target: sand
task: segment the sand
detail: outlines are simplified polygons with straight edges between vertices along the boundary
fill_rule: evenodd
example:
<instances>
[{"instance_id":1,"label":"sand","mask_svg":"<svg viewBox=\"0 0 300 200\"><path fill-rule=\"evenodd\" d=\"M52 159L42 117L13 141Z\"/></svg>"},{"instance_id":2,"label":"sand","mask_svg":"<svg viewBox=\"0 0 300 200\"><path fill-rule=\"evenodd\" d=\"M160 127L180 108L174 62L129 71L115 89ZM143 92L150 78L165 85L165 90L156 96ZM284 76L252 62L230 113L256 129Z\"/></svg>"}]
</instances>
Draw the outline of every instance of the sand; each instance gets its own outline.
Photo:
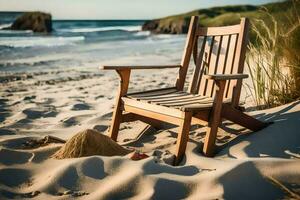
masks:
<instances>
[{"instance_id":1,"label":"sand","mask_svg":"<svg viewBox=\"0 0 300 200\"><path fill-rule=\"evenodd\" d=\"M295 102L279 107L267 110L249 112L260 120L276 122L263 130L252 134L243 128L233 125L229 122L224 122L224 128L219 130L217 142L219 151L215 158L207 158L201 155L200 150L203 143L205 127L193 126L190 135L184 160L176 167L170 166L175 146L177 127L170 127L165 130L150 129L140 134L147 125L141 122L126 123L122 124L118 142L125 147L131 147L142 153L146 153L150 157L137 161L130 160L130 155L101 156L97 155L76 158L56 159L53 155L63 147L63 143L52 143L34 148L24 148L24 143L43 138L48 135L67 140L79 132L89 129L95 129L105 136L109 127L119 77L113 72L94 72L80 71L73 72L71 77L60 77L61 72L41 73L29 74L20 79L11 79L0 86L0 199L20 198L41 199L72 199L76 197L80 199L282 199L299 198L300 194L300 101ZM177 70L168 70L151 71L146 73L141 71L132 73L131 91L167 87L172 85L177 75ZM247 94L243 94L242 101L247 102Z\"/></svg>"},{"instance_id":2,"label":"sand","mask_svg":"<svg viewBox=\"0 0 300 200\"><path fill-rule=\"evenodd\" d=\"M58 159L75 158L91 156L97 155L104 156L123 156L131 152L129 149L124 148L109 137L104 135L97 131L92 129L88 129L78 133L68 140L53 156L53 157Z\"/></svg>"}]
</instances>

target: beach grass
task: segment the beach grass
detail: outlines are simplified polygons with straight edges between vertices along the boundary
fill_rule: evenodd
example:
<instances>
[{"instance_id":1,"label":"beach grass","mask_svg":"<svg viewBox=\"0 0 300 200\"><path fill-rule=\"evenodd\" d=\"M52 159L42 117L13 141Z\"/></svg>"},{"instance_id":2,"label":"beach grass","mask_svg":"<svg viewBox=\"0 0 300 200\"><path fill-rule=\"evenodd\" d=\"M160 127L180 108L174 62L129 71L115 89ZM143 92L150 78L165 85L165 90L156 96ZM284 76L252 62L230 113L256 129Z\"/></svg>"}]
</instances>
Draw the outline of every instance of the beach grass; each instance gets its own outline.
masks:
<instances>
[{"instance_id":1,"label":"beach grass","mask_svg":"<svg viewBox=\"0 0 300 200\"><path fill-rule=\"evenodd\" d=\"M255 103L259 108L268 108L273 107L291 102L300 98L300 57L298 53L300 49L300 17L298 9L300 2L295 0L293 2L293 7L286 12L284 17L281 15L274 15L266 8L261 11L265 17L264 19L252 19L252 30L255 34L255 40L252 39L248 46L249 50L245 65L248 67L252 81L252 85L248 85Z\"/></svg>"}]
</instances>

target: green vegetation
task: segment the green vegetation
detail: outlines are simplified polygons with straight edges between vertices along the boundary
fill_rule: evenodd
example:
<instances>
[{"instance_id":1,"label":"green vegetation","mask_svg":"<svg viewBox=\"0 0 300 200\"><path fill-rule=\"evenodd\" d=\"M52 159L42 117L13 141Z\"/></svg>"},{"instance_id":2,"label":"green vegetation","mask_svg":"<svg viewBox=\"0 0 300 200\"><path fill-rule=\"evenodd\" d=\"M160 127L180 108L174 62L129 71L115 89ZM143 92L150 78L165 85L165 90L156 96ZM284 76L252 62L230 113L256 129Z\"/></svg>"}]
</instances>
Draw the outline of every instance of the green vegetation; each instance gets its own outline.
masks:
<instances>
[{"instance_id":1,"label":"green vegetation","mask_svg":"<svg viewBox=\"0 0 300 200\"><path fill-rule=\"evenodd\" d=\"M286 11L284 15L272 15L269 10L262 11L266 17L263 19L254 19L252 25L252 29L255 34L255 40L251 41L249 45L249 50L247 60L247 64L252 80L252 87L250 86L256 105L263 107L272 107L284 104L300 98L300 27L299 1L293 1L291 7Z\"/></svg>"}]
</instances>

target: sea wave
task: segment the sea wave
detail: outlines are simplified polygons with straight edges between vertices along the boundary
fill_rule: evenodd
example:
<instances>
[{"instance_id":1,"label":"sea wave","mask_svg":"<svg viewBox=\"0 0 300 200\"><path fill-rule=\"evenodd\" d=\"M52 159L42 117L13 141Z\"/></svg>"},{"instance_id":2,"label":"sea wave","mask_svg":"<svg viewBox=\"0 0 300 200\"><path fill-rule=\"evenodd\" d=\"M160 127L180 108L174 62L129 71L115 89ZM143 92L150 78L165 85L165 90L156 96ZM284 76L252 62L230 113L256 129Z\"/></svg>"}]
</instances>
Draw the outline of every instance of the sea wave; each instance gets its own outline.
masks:
<instances>
[{"instance_id":1,"label":"sea wave","mask_svg":"<svg viewBox=\"0 0 300 200\"><path fill-rule=\"evenodd\" d=\"M151 32L149 31L141 31L134 34L136 36L150 36L151 34Z\"/></svg>"},{"instance_id":2,"label":"sea wave","mask_svg":"<svg viewBox=\"0 0 300 200\"><path fill-rule=\"evenodd\" d=\"M25 47L44 46L49 47L54 46L58 46L71 45L81 41L85 40L85 36L78 36L74 37L1 37L0 44L0 46L15 47Z\"/></svg>"},{"instance_id":3,"label":"sea wave","mask_svg":"<svg viewBox=\"0 0 300 200\"><path fill-rule=\"evenodd\" d=\"M22 34L25 33L23 34L33 33L33 31L31 30L6 30L0 29L0 34L10 34L8 35Z\"/></svg>"},{"instance_id":4,"label":"sea wave","mask_svg":"<svg viewBox=\"0 0 300 200\"><path fill-rule=\"evenodd\" d=\"M108 27L100 27L82 28L64 29L60 29L56 31L59 31L64 32L81 33L95 32L110 31L118 30L127 31L131 31L129 32L135 31L139 31L141 30L141 26L110 26Z\"/></svg>"},{"instance_id":5,"label":"sea wave","mask_svg":"<svg viewBox=\"0 0 300 200\"><path fill-rule=\"evenodd\" d=\"M0 29L6 28L11 26L13 24L9 23L7 24L0 24Z\"/></svg>"}]
</instances>

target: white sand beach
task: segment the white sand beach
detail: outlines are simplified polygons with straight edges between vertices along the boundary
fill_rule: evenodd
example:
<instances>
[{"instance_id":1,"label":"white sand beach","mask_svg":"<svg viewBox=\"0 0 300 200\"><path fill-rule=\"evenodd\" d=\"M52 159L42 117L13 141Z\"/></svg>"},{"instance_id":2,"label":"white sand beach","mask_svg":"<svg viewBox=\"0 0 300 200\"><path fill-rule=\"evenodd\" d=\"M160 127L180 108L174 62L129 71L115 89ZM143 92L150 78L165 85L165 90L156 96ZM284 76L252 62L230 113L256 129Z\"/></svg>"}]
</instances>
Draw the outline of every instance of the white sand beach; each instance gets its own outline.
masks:
<instances>
[{"instance_id":1,"label":"white sand beach","mask_svg":"<svg viewBox=\"0 0 300 200\"><path fill-rule=\"evenodd\" d=\"M36 148L24 148L24 142L50 135L67 140L80 131L87 129L94 129L106 135L110 122L118 81L117 73L100 71L97 75L90 72L81 72L71 78L56 78L60 72L32 74L20 80L3 83L0 88L0 121L0 199L7 199L11 198L20 199L24 198L37 199L72 199L76 197L80 199L296 199L300 197L300 142L299 138L300 118L300 102L298 101L272 109L250 112L258 119L275 123L260 131L253 133L224 121L224 129L219 130L217 142L219 151L217 155L213 158L204 157L200 151L204 136L205 127L193 126L191 132L184 160L176 167L169 165L175 145L177 133L176 127L171 127L165 130L158 130L150 129L139 137L139 133L147 126L141 122L128 123L122 124L118 140L120 145L132 147L141 152L146 153L150 157L137 161L130 160L130 155L109 157L97 156L63 159L57 159L50 157L63 145L58 143L49 144ZM172 85L177 75L177 69L165 70L137 71L133 73L130 85L130 91L167 87ZM245 93L242 100L247 101Z\"/></svg>"}]
</instances>

